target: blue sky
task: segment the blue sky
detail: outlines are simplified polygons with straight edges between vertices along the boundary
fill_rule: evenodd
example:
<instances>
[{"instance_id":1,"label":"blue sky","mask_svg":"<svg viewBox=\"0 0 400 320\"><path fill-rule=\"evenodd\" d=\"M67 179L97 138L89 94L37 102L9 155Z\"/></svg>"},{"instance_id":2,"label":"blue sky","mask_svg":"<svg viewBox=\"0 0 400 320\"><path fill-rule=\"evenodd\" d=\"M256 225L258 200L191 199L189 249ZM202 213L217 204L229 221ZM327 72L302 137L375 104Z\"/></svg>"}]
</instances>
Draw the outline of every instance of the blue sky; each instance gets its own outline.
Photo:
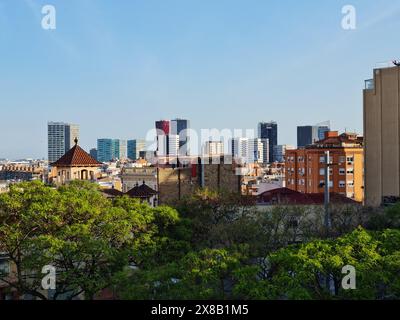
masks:
<instances>
[{"instance_id":1,"label":"blue sky","mask_svg":"<svg viewBox=\"0 0 400 320\"><path fill-rule=\"evenodd\" d=\"M142 138L154 125L154 120L179 117L191 119L193 129L210 128L256 128L258 121L276 120L279 125L279 143L296 144L296 125L312 124L330 119L334 129L362 131L362 91L365 79L370 78L377 63L400 57L400 43L397 38L400 27L400 1L389 0L304 1L227 0L0 0L0 158L46 157L46 121L63 121L81 124L81 144L86 148L95 147L97 137ZM41 7L47 4L53 4L57 10L57 30L50 31L41 29ZM357 10L357 30L348 31L341 29L342 6L352 4Z\"/></svg>"}]
</instances>

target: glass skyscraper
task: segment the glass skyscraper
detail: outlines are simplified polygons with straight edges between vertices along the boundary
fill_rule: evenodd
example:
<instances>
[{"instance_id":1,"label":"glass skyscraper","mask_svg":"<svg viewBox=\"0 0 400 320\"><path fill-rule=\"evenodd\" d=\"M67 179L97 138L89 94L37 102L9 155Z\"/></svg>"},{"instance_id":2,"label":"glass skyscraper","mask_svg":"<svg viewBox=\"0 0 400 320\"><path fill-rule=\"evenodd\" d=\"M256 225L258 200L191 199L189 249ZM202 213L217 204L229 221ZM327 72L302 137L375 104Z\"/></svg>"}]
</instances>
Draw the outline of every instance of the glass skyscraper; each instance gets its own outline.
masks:
<instances>
[{"instance_id":1,"label":"glass skyscraper","mask_svg":"<svg viewBox=\"0 0 400 320\"><path fill-rule=\"evenodd\" d=\"M270 122L260 122L258 125L258 138L266 140L267 138L268 140L269 156L269 162L272 163L276 161L276 157L274 153L274 149L278 144L278 126L276 122L272 121Z\"/></svg>"},{"instance_id":2,"label":"glass skyscraper","mask_svg":"<svg viewBox=\"0 0 400 320\"><path fill-rule=\"evenodd\" d=\"M134 139L136 140L128 140L127 143L127 155L130 160L136 160L140 158L140 153L141 151L145 151L146 147L146 143L144 140L140 140Z\"/></svg>"},{"instance_id":3,"label":"glass skyscraper","mask_svg":"<svg viewBox=\"0 0 400 320\"><path fill-rule=\"evenodd\" d=\"M126 153L127 145L126 140L114 139L110 139L104 138L106 139L98 139L97 144L97 160L101 162L109 162L113 160L120 159L125 159L127 156L127 151Z\"/></svg>"}]
</instances>

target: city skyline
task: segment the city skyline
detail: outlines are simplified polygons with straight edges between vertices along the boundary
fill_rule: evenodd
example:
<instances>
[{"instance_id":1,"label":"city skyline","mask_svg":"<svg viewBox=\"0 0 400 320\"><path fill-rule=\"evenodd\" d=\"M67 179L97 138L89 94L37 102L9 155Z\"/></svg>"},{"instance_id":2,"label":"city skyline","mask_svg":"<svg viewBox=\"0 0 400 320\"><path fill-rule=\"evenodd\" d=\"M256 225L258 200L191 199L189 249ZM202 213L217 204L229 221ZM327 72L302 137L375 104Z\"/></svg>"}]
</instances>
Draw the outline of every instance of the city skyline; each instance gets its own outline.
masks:
<instances>
[{"instance_id":1,"label":"city skyline","mask_svg":"<svg viewBox=\"0 0 400 320\"><path fill-rule=\"evenodd\" d=\"M220 140L225 150L230 154L232 151L232 138L235 140L257 140L266 141L268 152L262 156L265 158L270 158L269 139L260 138L260 125L270 124L274 124L278 133L278 144L273 146L274 148L291 145L286 143L280 143L279 134L279 124L273 120L267 122L265 121L259 122L256 128L245 129L239 128L234 129L226 128L219 130L218 128L204 129L207 132L215 135L208 137L212 140L207 139L203 141L202 132L196 132L197 136L197 145L192 145L196 148L191 151L191 155L200 155L203 151L206 143L215 139ZM117 143L119 147L115 147L121 151L111 151L112 148L108 152L115 155L113 156L108 155L107 160L101 160L104 162L111 161L111 159L120 159L119 152L123 153L123 158L127 157L129 151L128 142L137 141L141 141L144 147L143 151L156 152L160 136L156 136L154 130L156 128L152 128L147 132L152 139L148 140L132 137L124 139L116 138L96 138L95 144L83 148L89 153L94 151L102 158L102 151L99 152L99 144L106 141L110 144ZM38 157L21 157L9 158L0 156L0 159L15 161L26 159L48 160L55 161L55 158L49 158L51 152L50 145L50 126L64 126L77 128L77 137L69 139L69 144L66 142L59 146L64 150L59 153L62 155L71 149L76 138L81 146L81 138L79 132L82 130L80 124L71 124L61 121L47 121L47 148L46 153L49 156ZM165 137L176 137L177 142L176 151L179 147L179 135L172 135L169 132ZM170 123L172 121L181 120L190 122L190 120L176 119L174 120L160 120L155 122L166 122ZM362 136L359 132L353 131L345 130L342 132L350 132L358 134ZM222 135L227 134L232 134L231 138ZM219 132L222 136L214 136ZM296 137L297 141L299 136L297 131ZM330 129L334 131L342 131L335 129ZM188 141L185 146L190 146ZM123 143L120 150L119 144ZM193 130L189 126L187 130ZM187 148L183 145L184 150ZM64 137L61 138L64 142Z\"/></svg>"},{"instance_id":2,"label":"city skyline","mask_svg":"<svg viewBox=\"0 0 400 320\"><path fill-rule=\"evenodd\" d=\"M371 69L378 63L399 57L400 47L387 31L398 29L400 6L390 1L352 1L357 11L357 29L343 31L341 24L343 3L338 1L327 3L312 1L305 3L269 3L254 1L252 7L243 1L204 2L197 4L174 1L168 5L157 3L134 2L115 5L101 1L52 1L57 10L57 30L47 31L41 28L41 8L46 2L30 0L16 3L0 3L0 33L2 57L2 116L6 119L0 127L0 136L4 137L0 144L0 158L45 158L47 153L47 140L46 123L53 120L80 124L80 143L85 150L95 147L97 138L111 136L126 140L144 138L147 131L152 129L155 118L178 118L190 119L192 128L198 131L203 128L256 129L257 123L274 119L279 125L279 144L296 144L296 127L331 119L332 127L342 132L346 130L362 133L362 92L364 81L372 76Z\"/></svg>"}]
</instances>

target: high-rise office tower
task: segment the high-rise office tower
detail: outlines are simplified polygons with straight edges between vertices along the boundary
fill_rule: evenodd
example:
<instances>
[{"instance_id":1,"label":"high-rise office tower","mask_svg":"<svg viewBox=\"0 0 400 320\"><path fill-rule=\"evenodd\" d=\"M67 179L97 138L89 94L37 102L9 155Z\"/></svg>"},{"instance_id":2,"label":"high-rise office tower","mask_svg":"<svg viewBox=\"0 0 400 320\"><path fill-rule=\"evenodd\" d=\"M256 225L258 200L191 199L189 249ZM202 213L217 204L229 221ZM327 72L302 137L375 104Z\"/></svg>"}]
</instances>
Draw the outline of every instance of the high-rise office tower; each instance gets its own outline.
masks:
<instances>
[{"instance_id":1,"label":"high-rise office tower","mask_svg":"<svg viewBox=\"0 0 400 320\"><path fill-rule=\"evenodd\" d=\"M168 120L161 120L155 122L155 127L157 131L157 147L156 152L157 156L167 156L169 153L169 141L168 137L170 133L170 121Z\"/></svg>"},{"instance_id":2,"label":"high-rise office tower","mask_svg":"<svg viewBox=\"0 0 400 320\"><path fill-rule=\"evenodd\" d=\"M261 143L263 144L263 163L266 164L270 163L270 159L269 144L269 139L261 139Z\"/></svg>"},{"instance_id":3,"label":"high-rise office tower","mask_svg":"<svg viewBox=\"0 0 400 320\"><path fill-rule=\"evenodd\" d=\"M128 158L127 155L127 140L118 139L118 149L117 159L124 160L126 160Z\"/></svg>"},{"instance_id":4,"label":"high-rise office tower","mask_svg":"<svg viewBox=\"0 0 400 320\"><path fill-rule=\"evenodd\" d=\"M298 126L297 129L297 147L300 148L305 147L314 143L322 139L319 139L319 128L316 126L312 126L308 125L310 126Z\"/></svg>"},{"instance_id":5,"label":"high-rise office tower","mask_svg":"<svg viewBox=\"0 0 400 320\"><path fill-rule=\"evenodd\" d=\"M302 126L298 126L297 129L297 146L298 148L302 148L315 143L315 142L320 141L325 139L325 132L329 132L330 130L330 125L326 125L325 124L327 123L329 124L329 121L325 122L324 123L324 125L319 124L311 126L312 125Z\"/></svg>"},{"instance_id":6,"label":"high-rise office tower","mask_svg":"<svg viewBox=\"0 0 400 320\"><path fill-rule=\"evenodd\" d=\"M127 145L126 140L114 139L110 139L104 138L102 139L98 139L97 144L97 160L101 162L109 162L113 160L120 159L127 159Z\"/></svg>"},{"instance_id":7,"label":"high-rise office tower","mask_svg":"<svg viewBox=\"0 0 400 320\"><path fill-rule=\"evenodd\" d=\"M330 131L330 126L318 126L318 140L320 141L325 139L325 133Z\"/></svg>"},{"instance_id":8,"label":"high-rise office tower","mask_svg":"<svg viewBox=\"0 0 400 320\"><path fill-rule=\"evenodd\" d=\"M155 128L160 131L160 134L169 135L170 133L170 121L168 120L160 120L155 122Z\"/></svg>"},{"instance_id":9,"label":"high-rise office tower","mask_svg":"<svg viewBox=\"0 0 400 320\"><path fill-rule=\"evenodd\" d=\"M59 159L68 151L74 146L74 140L79 138L79 127L80 126L61 122L48 122L48 159L50 163L55 162Z\"/></svg>"},{"instance_id":10,"label":"high-rise office tower","mask_svg":"<svg viewBox=\"0 0 400 320\"><path fill-rule=\"evenodd\" d=\"M272 121L270 122L260 122L258 125L258 138L263 139L268 139L269 143L269 161L270 163L275 162L274 150L274 146L278 145L278 126L276 122Z\"/></svg>"},{"instance_id":11,"label":"high-rise office tower","mask_svg":"<svg viewBox=\"0 0 400 320\"><path fill-rule=\"evenodd\" d=\"M108 162L110 161L114 158L115 152L114 150L115 146L113 142L113 139L98 139L97 142L97 160L100 162Z\"/></svg>"},{"instance_id":12,"label":"high-rise office tower","mask_svg":"<svg viewBox=\"0 0 400 320\"><path fill-rule=\"evenodd\" d=\"M170 121L171 127L170 125L171 130L170 131L171 135L178 135L179 137L179 155L189 155L189 135L190 121L185 119L175 119Z\"/></svg>"},{"instance_id":13,"label":"high-rise office tower","mask_svg":"<svg viewBox=\"0 0 400 320\"><path fill-rule=\"evenodd\" d=\"M141 151L145 151L146 147L146 143L144 140L140 140L136 139L134 140L128 140L127 143L127 154L129 159L134 160L138 160L140 157L140 153Z\"/></svg>"},{"instance_id":14,"label":"high-rise office tower","mask_svg":"<svg viewBox=\"0 0 400 320\"><path fill-rule=\"evenodd\" d=\"M96 148L92 148L90 151L90 155L93 159L97 160L98 156L97 154L97 150Z\"/></svg>"},{"instance_id":15,"label":"high-rise office tower","mask_svg":"<svg viewBox=\"0 0 400 320\"><path fill-rule=\"evenodd\" d=\"M66 151L69 151L75 144L75 139L78 139L79 141L79 134L80 130L79 129L79 125L73 124L67 124L66 129L67 127L66 134Z\"/></svg>"}]
</instances>

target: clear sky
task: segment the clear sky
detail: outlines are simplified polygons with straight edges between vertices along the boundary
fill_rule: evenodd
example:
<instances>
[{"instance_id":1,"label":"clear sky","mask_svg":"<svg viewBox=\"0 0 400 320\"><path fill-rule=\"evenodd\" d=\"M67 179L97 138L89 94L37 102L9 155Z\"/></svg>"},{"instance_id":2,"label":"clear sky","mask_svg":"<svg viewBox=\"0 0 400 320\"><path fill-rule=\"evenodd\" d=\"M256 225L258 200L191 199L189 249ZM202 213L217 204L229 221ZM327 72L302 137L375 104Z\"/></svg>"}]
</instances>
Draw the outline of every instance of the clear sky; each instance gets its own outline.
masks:
<instances>
[{"instance_id":1,"label":"clear sky","mask_svg":"<svg viewBox=\"0 0 400 320\"><path fill-rule=\"evenodd\" d=\"M95 147L97 138L141 138L153 127L155 119L180 117L191 119L193 129L208 128L256 128L258 121L277 120L279 127L279 144L296 144L296 126L331 120L333 129L362 132L362 91L365 79L370 78L377 63L400 57L400 1L390 0L303 1L293 0L118 0L0 0L0 158L45 157L47 150L47 121L60 121L78 123L81 127L81 144L86 148ZM45 30L41 28L42 5L53 4L57 11L57 30ZM357 29L352 31L341 29L342 6L352 4L357 10Z\"/></svg>"}]
</instances>

